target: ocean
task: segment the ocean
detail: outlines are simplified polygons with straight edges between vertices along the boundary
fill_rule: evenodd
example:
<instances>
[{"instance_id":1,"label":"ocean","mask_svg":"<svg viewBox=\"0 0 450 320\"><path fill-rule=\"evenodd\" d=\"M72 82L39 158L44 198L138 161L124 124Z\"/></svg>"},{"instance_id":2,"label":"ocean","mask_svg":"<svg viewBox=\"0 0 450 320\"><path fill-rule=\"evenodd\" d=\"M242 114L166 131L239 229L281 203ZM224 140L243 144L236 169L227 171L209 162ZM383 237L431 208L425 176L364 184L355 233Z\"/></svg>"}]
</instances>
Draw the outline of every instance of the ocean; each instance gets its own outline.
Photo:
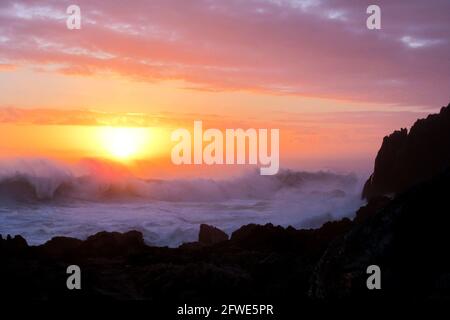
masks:
<instances>
[{"instance_id":1,"label":"ocean","mask_svg":"<svg viewBox=\"0 0 450 320\"><path fill-rule=\"evenodd\" d=\"M41 244L56 236L65 236L83 239L99 231L123 231L136 230L141 231L147 244L174 247L186 242L197 241L199 225L204 223L216 226L229 234L248 223L263 224L267 223L298 228L315 228L328 221L354 216L356 210L365 203L361 198L362 180L355 174L339 174L327 171L311 172L284 170L273 176L261 176L257 170L229 179L187 179L171 180L141 179L128 174L100 170L88 171L42 159L16 161L0 165L0 235L22 235L30 245Z\"/></svg>"}]
</instances>

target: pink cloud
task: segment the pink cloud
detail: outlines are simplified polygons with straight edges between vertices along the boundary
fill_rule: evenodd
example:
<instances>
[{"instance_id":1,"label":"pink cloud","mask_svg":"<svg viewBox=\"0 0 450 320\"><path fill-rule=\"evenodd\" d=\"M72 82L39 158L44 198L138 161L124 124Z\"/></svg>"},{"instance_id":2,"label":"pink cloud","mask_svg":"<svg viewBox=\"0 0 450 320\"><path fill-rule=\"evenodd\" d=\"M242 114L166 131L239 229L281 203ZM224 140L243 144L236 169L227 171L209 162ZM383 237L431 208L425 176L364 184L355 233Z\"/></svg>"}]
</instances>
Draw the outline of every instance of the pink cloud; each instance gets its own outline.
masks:
<instances>
[{"instance_id":1,"label":"pink cloud","mask_svg":"<svg viewBox=\"0 0 450 320\"><path fill-rule=\"evenodd\" d=\"M430 4L420 0L405 1L377 1L382 10L382 31L368 31L365 26L367 4L360 1L267 0L191 1L160 0L136 1L126 5L123 1L77 0L82 12L82 30L68 31L65 26L64 11L71 1L42 1L3 1L0 5L0 60L13 65L29 64L57 66L57 70L65 74L79 74L88 76L100 72L112 72L141 81L156 81L170 79L186 80L189 87L207 90L253 90L281 94L292 94L315 97L437 107L447 103L450 85L450 24L448 20L450 2L437 0Z\"/></svg>"}]
</instances>

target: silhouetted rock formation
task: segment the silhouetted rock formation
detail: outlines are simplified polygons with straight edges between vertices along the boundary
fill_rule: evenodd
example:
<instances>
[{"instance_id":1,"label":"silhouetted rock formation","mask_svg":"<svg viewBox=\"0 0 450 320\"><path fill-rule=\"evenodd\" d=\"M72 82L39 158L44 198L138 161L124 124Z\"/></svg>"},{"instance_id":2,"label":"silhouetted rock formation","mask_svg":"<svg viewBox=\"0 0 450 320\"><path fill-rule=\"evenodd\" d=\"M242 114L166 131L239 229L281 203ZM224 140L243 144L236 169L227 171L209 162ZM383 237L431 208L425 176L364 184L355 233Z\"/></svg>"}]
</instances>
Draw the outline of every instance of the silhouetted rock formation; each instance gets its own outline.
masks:
<instances>
[{"instance_id":1,"label":"silhouetted rock formation","mask_svg":"<svg viewBox=\"0 0 450 320\"><path fill-rule=\"evenodd\" d=\"M0 251L14 254L19 253L25 249L29 247L26 241L22 236L18 235L12 237L8 234L5 240L0 234Z\"/></svg>"},{"instance_id":2,"label":"silhouetted rock formation","mask_svg":"<svg viewBox=\"0 0 450 320\"><path fill-rule=\"evenodd\" d=\"M340 221L326 223L322 228L314 230L297 230L291 227L285 228L268 224L264 226L252 225L244 226L235 232L230 240L224 240L209 245L199 242L183 245L178 248L161 248L144 245L141 232L133 231L121 234L116 232L100 232L83 241L65 237L56 237L41 246L28 246L22 237L6 240L0 240L0 281L2 285L2 292L8 292L8 298L57 299L74 298L88 299L97 297L117 299L149 299L153 301L225 301L231 297L237 299L258 298L262 297L285 300L301 296L307 299L308 281L315 264L323 254L329 243L342 234L350 230L352 223L348 218ZM83 272L82 291L69 291L65 286L67 265L78 264ZM214 227L202 227L204 235L206 229L223 238L222 231Z\"/></svg>"},{"instance_id":3,"label":"silhouetted rock formation","mask_svg":"<svg viewBox=\"0 0 450 320\"><path fill-rule=\"evenodd\" d=\"M450 164L450 103L447 107L443 107L439 114L430 115L425 119L417 120L415 124L411 127L409 134L406 129L401 129L384 138L382 145L376 157L373 173L366 183L363 190L362 196L369 199L376 196L390 194L396 194L403 191L444 171Z\"/></svg>"},{"instance_id":4,"label":"silhouetted rock formation","mask_svg":"<svg viewBox=\"0 0 450 320\"><path fill-rule=\"evenodd\" d=\"M371 198L365 206L363 206L357 210L355 217L352 221L357 224L361 223L377 213L380 210L387 206L391 200L388 197L382 196Z\"/></svg>"},{"instance_id":5,"label":"silhouetted rock formation","mask_svg":"<svg viewBox=\"0 0 450 320\"><path fill-rule=\"evenodd\" d=\"M243 226L233 233L230 240L231 244L249 250L257 250L263 252L296 252L303 256L307 256L313 259L319 258L326 248L330 241L351 229L352 221L347 218L337 221L328 222L318 229L308 229L298 230L290 226L286 228L279 226L275 226L271 224L261 225L251 224Z\"/></svg>"},{"instance_id":6,"label":"silhouetted rock formation","mask_svg":"<svg viewBox=\"0 0 450 320\"><path fill-rule=\"evenodd\" d=\"M208 244L209 245L218 243L224 241L228 240L228 235L224 232L216 227L204 224L200 224L199 238L199 242L204 244Z\"/></svg>"},{"instance_id":7,"label":"silhouetted rock formation","mask_svg":"<svg viewBox=\"0 0 450 320\"><path fill-rule=\"evenodd\" d=\"M87 238L80 247L80 251L87 255L96 256L127 256L142 250L145 246L142 233L135 231L130 231L125 233L111 232L101 232Z\"/></svg>"},{"instance_id":8,"label":"silhouetted rock formation","mask_svg":"<svg viewBox=\"0 0 450 320\"><path fill-rule=\"evenodd\" d=\"M360 224L356 224L350 232L332 244L321 259L313 276L311 295L316 298L358 298L378 296L385 298L401 297L403 299L416 298L450 298L450 257L448 253L450 242L450 169L447 172L400 195L383 209ZM382 291L369 291L366 286L366 267L373 264L380 266L382 274Z\"/></svg>"}]
</instances>

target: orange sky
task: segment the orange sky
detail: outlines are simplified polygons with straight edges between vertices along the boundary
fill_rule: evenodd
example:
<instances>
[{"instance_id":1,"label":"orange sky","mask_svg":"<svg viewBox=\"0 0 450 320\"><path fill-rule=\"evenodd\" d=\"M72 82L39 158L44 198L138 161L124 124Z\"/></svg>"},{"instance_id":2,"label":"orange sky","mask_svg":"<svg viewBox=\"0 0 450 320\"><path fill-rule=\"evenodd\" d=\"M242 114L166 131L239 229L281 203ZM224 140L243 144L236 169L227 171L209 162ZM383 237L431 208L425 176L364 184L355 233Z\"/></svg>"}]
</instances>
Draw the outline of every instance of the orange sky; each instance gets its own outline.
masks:
<instances>
[{"instance_id":1,"label":"orange sky","mask_svg":"<svg viewBox=\"0 0 450 320\"><path fill-rule=\"evenodd\" d=\"M136 1L126 9L115 1L80 1L83 26L81 30L68 30L65 26L65 9L70 1L55 1L28 2L7 0L0 3L0 157L49 157L71 162L86 158L104 158L128 164L144 175L179 172L170 162L170 131L180 127L192 128L193 120L202 120L206 128L279 128L281 138L281 166L302 169L370 170L383 136L401 127L409 127L416 120L448 103L449 65L448 24L444 9L427 9L418 1L411 1L406 9L382 0L382 8L386 13L380 33L369 32L359 21L364 21L365 9L361 5L337 2L299 1L295 6L292 1L218 2L214 5L203 1L192 2ZM408 21L398 18L400 14L415 17L416 28L412 30ZM215 169L205 168L203 173L208 174Z\"/></svg>"},{"instance_id":2,"label":"orange sky","mask_svg":"<svg viewBox=\"0 0 450 320\"><path fill-rule=\"evenodd\" d=\"M139 167L136 173L148 176L176 173L208 175L217 171L211 168L175 168L169 159L171 147L175 144L170 141L170 131L180 127L191 129L195 120L202 120L206 127L223 129L228 128L279 128L281 132L281 166L299 169L309 169L368 170L384 135L401 126L409 126L418 118L427 113L417 108L395 108L391 105L366 103L335 99L326 99L241 90L237 91L206 91L187 89L185 83L178 81L167 81L155 83L140 82L116 76L72 76L36 71L23 66L17 69L0 71L0 80L6 93L1 98L4 107L0 109L0 136L8 138L0 140L2 157L49 157L66 161L75 161L85 158L103 158L123 162L133 167ZM117 157L111 149L115 134L105 134L110 126L120 128L134 128L145 141L139 144L139 150L126 159ZM19 94L26 87L26 94Z\"/></svg>"},{"instance_id":3,"label":"orange sky","mask_svg":"<svg viewBox=\"0 0 450 320\"><path fill-rule=\"evenodd\" d=\"M49 157L69 161L76 161L83 158L103 158L120 161L129 165L140 163L139 173L155 175L155 166L164 167L164 172L180 172L182 168L174 168L169 159L171 148L176 144L170 141L170 134L174 129L183 128L192 129L194 120L202 120L206 128L218 128L224 130L228 128L280 128L280 148L281 166L300 169L326 169L355 170L368 169L383 136L400 125L411 125L416 118L423 115L419 112L365 111L340 111L268 112L259 116L243 108L243 117L236 116L228 109L220 114L171 112L147 113L112 112L81 109L9 108L0 110L0 136L8 138L0 139L1 157ZM125 145L135 149L129 157L122 158L120 154L123 143L122 138L128 140ZM256 95L246 94L251 99L263 99ZM210 173L215 171L207 168L202 173ZM145 163L149 164L153 168L145 168Z\"/></svg>"}]
</instances>

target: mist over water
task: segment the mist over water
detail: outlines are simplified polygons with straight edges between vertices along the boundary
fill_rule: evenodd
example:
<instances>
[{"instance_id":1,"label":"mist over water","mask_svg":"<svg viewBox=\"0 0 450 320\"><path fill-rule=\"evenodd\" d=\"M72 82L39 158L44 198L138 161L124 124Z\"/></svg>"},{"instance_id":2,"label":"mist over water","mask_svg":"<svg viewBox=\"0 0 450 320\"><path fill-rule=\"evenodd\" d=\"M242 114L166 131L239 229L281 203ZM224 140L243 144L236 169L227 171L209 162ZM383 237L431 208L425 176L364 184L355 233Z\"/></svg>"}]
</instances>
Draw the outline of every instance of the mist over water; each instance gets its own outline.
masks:
<instances>
[{"instance_id":1,"label":"mist over water","mask_svg":"<svg viewBox=\"0 0 450 320\"><path fill-rule=\"evenodd\" d=\"M291 225L297 228L319 227L324 222L341 218L345 216L351 217L363 203L360 197L362 180L352 173L346 175L329 172L307 172L284 170L273 176L261 176L256 169L239 177L226 180L202 179L156 180L140 179L131 175L127 171L96 162L75 166L71 166L55 163L45 159L31 159L0 163L0 234L21 234L32 244L40 244L56 236L69 236L83 239L99 231L120 231L137 230L142 232L147 244L176 246L182 243L197 240L199 225L203 223L215 225L229 234L247 223Z\"/></svg>"}]
</instances>

